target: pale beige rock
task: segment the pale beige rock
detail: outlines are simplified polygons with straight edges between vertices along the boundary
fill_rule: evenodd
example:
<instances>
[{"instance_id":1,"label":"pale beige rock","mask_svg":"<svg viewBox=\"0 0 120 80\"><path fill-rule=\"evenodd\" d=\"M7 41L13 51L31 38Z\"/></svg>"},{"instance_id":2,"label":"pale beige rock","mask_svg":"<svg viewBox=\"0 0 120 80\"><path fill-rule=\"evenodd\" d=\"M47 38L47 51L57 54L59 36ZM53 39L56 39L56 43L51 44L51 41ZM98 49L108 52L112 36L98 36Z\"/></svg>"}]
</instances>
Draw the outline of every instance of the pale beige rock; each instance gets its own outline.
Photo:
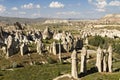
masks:
<instances>
[{"instance_id":1,"label":"pale beige rock","mask_svg":"<svg viewBox=\"0 0 120 80\"><path fill-rule=\"evenodd\" d=\"M49 27L46 27L46 28L43 33L42 36L43 34L43 39L48 39L52 38L52 34L49 29Z\"/></svg>"},{"instance_id":2,"label":"pale beige rock","mask_svg":"<svg viewBox=\"0 0 120 80\"><path fill-rule=\"evenodd\" d=\"M102 67L101 69L102 65L101 66L102 62L102 51L100 47L98 47L97 51L96 60L96 64L98 71L98 72L102 72Z\"/></svg>"},{"instance_id":3,"label":"pale beige rock","mask_svg":"<svg viewBox=\"0 0 120 80\"><path fill-rule=\"evenodd\" d=\"M85 43L87 46L88 44L88 38L86 38Z\"/></svg>"},{"instance_id":4,"label":"pale beige rock","mask_svg":"<svg viewBox=\"0 0 120 80\"><path fill-rule=\"evenodd\" d=\"M72 63L71 67L72 65L71 70L71 74L73 78L77 79L78 77L78 73L77 60L77 54L76 50L74 50L71 56L72 62Z\"/></svg>"},{"instance_id":5,"label":"pale beige rock","mask_svg":"<svg viewBox=\"0 0 120 80\"><path fill-rule=\"evenodd\" d=\"M13 48L14 50L13 46L14 48L13 44L13 40L12 36L8 36L7 41L7 51L6 58L9 58L11 54L12 55L14 53Z\"/></svg>"},{"instance_id":6,"label":"pale beige rock","mask_svg":"<svg viewBox=\"0 0 120 80\"><path fill-rule=\"evenodd\" d=\"M28 51L28 47L26 43L22 43L21 47L20 45L20 51L22 57L25 53L29 52Z\"/></svg>"},{"instance_id":7,"label":"pale beige rock","mask_svg":"<svg viewBox=\"0 0 120 80\"><path fill-rule=\"evenodd\" d=\"M81 53L81 65L80 72L82 73L86 73L86 69L87 57L87 51L85 47L83 47Z\"/></svg>"},{"instance_id":8,"label":"pale beige rock","mask_svg":"<svg viewBox=\"0 0 120 80\"><path fill-rule=\"evenodd\" d=\"M68 41L67 43L66 39L63 39L62 43L64 50L68 52L69 51L68 48Z\"/></svg>"},{"instance_id":9,"label":"pale beige rock","mask_svg":"<svg viewBox=\"0 0 120 80\"><path fill-rule=\"evenodd\" d=\"M61 43L59 41L59 60L61 63Z\"/></svg>"},{"instance_id":10,"label":"pale beige rock","mask_svg":"<svg viewBox=\"0 0 120 80\"><path fill-rule=\"evenodd\" d=\"M112 72L112 55L113 51L112 50L112 46L110 45L108 49L108 68L109 72Z\"/></svg>"},{"instance_id":11,"label":"pale beige rock","mask_svg":"<svg viewBox=\"0 0 120 80\"><path fill-rule=\"evenodd\" d=\"M56 42L53 42L53 54L56 55L57 53L56 46Z\"/></svg>"},{"instance_id":12,"label":"pale beige rock","mask_svg":"<svg viewBox=\"0 0 120 80\"><path fill-rule=\"evenodd\" d=\"M37 48L36 49L38 54L41 54L42 52L42 41L39 39L37 39L36 42Z\"/></svg>"},{"instance_id":13,"label":"pale beige rock","mask_svg":"<svg viewBox=\"0 0 120 80\"><path fill-rule=\"evenodd\" d=\"M107 51L105 50L103 50L103 71L106 72L107 70L107 60L106 62L107 58Z\"/></svg>"}]
</instances>

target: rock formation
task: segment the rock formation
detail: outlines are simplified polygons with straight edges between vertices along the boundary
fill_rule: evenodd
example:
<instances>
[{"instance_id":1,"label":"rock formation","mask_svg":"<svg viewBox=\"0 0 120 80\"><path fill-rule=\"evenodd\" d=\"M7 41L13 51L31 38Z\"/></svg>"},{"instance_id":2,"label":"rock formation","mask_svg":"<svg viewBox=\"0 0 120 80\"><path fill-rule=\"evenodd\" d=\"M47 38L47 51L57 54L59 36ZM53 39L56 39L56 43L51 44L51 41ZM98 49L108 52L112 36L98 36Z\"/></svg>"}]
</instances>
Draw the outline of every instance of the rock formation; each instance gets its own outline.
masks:
<instances>
[{"instance_id":1,"label":"rock formation","mask_svg":"<svg viewBox=\"0 0 120 80\"><path fill-rule=\"evenodd\" d=\"M56 43L57 42L53 42L53 54L56 55L57 54Z\"/></svg>"},{"instance_id":2,"label":"rock formation","mask_svg":"<svg viewBox=\"0 0 120 80\"><path fill-rule=\"evenodd\" d=\"M112 72L112 55L113 51L112 50L112 46L110 45L108 49L108 71L111 72Z\"/></svg>"},{"instance_id":3,"label":"rock formation","mask_svg":"<svg viewBox=\"0 0 120 80\"><path fill-rule=\"evenodd\" d=\"M86 73L86 70L87 66L86 68L87 58L87 51L85 47L83 47L81 53L81 65L80 72L82 73Z\"/></svg>"},{"instance_id":4,"label":"rock formation","mask_svg":"<svg viewBox=\"0 0 120 80\"><path fill-rule=\"evenodd\" d=\"M100 47L98 47L97 51L96 60L96 64L98 71L98 72L102 72L102 55L103 53Z\"/></svg>"},{"instance_id":5,"label":"rock formation","mask_svg":"<svg viewBox=\"0 0 120 80\"><path fill-rule=\"evenodd\" d=\"M29 52L28 47L26 43L22 43L21 47L20 45L20 50L21 56L22 56L28 52L28 50Z\"/></svg>"},{"instance_id":6,"label":"rock formation","mask_svg":"<svg viewBox=\"0 0 120 80\"><path fill-rule=\"evenodd\" d=\"M74 50L71 56L72 61L71 74L73 78L77 79L78 77L78 72L77 59L77 54L76 50Z\"/></svg>"},{"instance_id":7,"label":"rock formation","mask_svg":"<svg viewBox=\"0 0 120 80\"><path fill-rule=\"evenodd\" d=\"M42 41L39 39L36 40L37 49L36 47L37 53L41 54L42 52Z\"/></svg>"},{"instance_id":8,"label":"rock formation","mask_svg":"<svg viewBox=\"0 0 120 80\"><path fill-rule=\"evenodd\" d=\"M51 33L48 27L46 27L46 29L44 31L42 35L43 35L43 39L51 39L53 35L52 32Z\"/></svg>"}]
</instances>

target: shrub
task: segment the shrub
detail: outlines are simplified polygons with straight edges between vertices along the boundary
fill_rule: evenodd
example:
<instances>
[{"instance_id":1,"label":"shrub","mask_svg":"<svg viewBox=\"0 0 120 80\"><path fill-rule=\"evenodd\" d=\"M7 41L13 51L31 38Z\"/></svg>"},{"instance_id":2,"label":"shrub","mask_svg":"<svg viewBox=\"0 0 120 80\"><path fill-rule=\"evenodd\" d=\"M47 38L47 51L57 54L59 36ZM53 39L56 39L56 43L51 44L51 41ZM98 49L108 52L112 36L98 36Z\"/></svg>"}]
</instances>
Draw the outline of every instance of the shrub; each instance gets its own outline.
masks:
<instances>
[{"instance_id":1,"label":"shrub","mask_svg":"<svg viewBox=\"0 0 120 80\"><path fill-rule=\"evenodd\" d=\"M113 51L120 54L120 43L114 43L113 46Z\"/></svg>"},{"instance_id":2,"label":"shrub","mask_svg":"<svg viewBox=\"0 0 120 80\"><path fill-rule=\"evenodd\" d=\"M113 48L113 52L120 54L120 39L115 40L117 39L113 39L105 37L104 38L100 36L93 36L95 37L90 37L89 40L89 44L93 46L98 46L96 47L100 46L101 48L108 49L108 46L111 44Z\"/></svg>"},{"instance_id":3,"label":"shrub","mask_svg":"<svg viewBox=\"0 0 120 80\"><path fill-rule=\"evenodd\" d=\"M90 37L89 40L89 44L95 46L102 46L105 42L104 38L103 38L100 36L96 36L94 37Z\"/></svg>"},{"instance_id":4,"label":"shrub","mask_svg":"<svg viewBox=\"0 0 120 80\"><path fill-rule=\"evenodd\" d=\"M58 62L50 57L47 58L48 63L52 64Z\"/></svg>"}]
</instances>

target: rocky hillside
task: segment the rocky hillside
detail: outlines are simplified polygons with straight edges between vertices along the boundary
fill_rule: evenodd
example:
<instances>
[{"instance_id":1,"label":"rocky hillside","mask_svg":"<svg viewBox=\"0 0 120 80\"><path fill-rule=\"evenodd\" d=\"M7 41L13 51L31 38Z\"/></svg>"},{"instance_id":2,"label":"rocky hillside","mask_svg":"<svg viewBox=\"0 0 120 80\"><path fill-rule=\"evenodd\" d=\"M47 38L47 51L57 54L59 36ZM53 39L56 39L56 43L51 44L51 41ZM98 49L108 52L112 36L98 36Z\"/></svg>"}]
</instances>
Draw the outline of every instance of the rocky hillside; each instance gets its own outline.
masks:
<instances>
[{"instance_id":1,"label":"rocky hillside","mask_svg":"<svg viewBox=\"0 0 120 80\"><path fill-rule=\"evenodd\" d=\"M120 14L110 14L106 15L99 20L100 22L107 23L116 24L120 24Z\"/></svg>"}]
</instances>

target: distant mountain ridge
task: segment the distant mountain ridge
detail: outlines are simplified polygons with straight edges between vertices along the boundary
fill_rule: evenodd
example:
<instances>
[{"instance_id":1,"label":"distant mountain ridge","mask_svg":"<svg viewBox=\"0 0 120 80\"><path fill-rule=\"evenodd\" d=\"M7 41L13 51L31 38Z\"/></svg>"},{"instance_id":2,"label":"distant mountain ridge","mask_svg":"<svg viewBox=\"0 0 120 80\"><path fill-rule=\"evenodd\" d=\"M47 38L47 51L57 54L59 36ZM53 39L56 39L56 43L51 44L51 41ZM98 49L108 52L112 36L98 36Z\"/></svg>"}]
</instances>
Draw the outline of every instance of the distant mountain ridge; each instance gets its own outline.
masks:
<instances>
[{"instance_id":1,"label":"distant mountain ridge","mask_svg":"<svg viewBox=\"0 0 120 80\"><path fill-rule=\"evenodd\" d=\"M12 24L16 22L25 23L30 23L39 22L43 22L48 19L46 18L34 18L36 19L28 18L24 18L12 17L4 17L0 16L0 22L4 22L7 23Z\"/></svg>"},{"instance_id":2,"label":"distant mountain ridge","mask_svg":"<svg viewBox=\"0 0 120 80\"><path fill-rule=\"evenodd\" d=\"M116 23L120 23L120 14L109 14L107 15L106 15L103 17L99 19L87 19L73 18L65 18L67 19L63 18L43 18L45 17L41 18L43 17L39 18L26 18L12 17L4 17L0 16L0 23L5 23L12 24L16 22L25 23L29 23L27 24L32 23L41 23L46 21L47 20L97 20L104 23L104 22L108 21L109 22Z\"/></svg>"}]
</instances>

